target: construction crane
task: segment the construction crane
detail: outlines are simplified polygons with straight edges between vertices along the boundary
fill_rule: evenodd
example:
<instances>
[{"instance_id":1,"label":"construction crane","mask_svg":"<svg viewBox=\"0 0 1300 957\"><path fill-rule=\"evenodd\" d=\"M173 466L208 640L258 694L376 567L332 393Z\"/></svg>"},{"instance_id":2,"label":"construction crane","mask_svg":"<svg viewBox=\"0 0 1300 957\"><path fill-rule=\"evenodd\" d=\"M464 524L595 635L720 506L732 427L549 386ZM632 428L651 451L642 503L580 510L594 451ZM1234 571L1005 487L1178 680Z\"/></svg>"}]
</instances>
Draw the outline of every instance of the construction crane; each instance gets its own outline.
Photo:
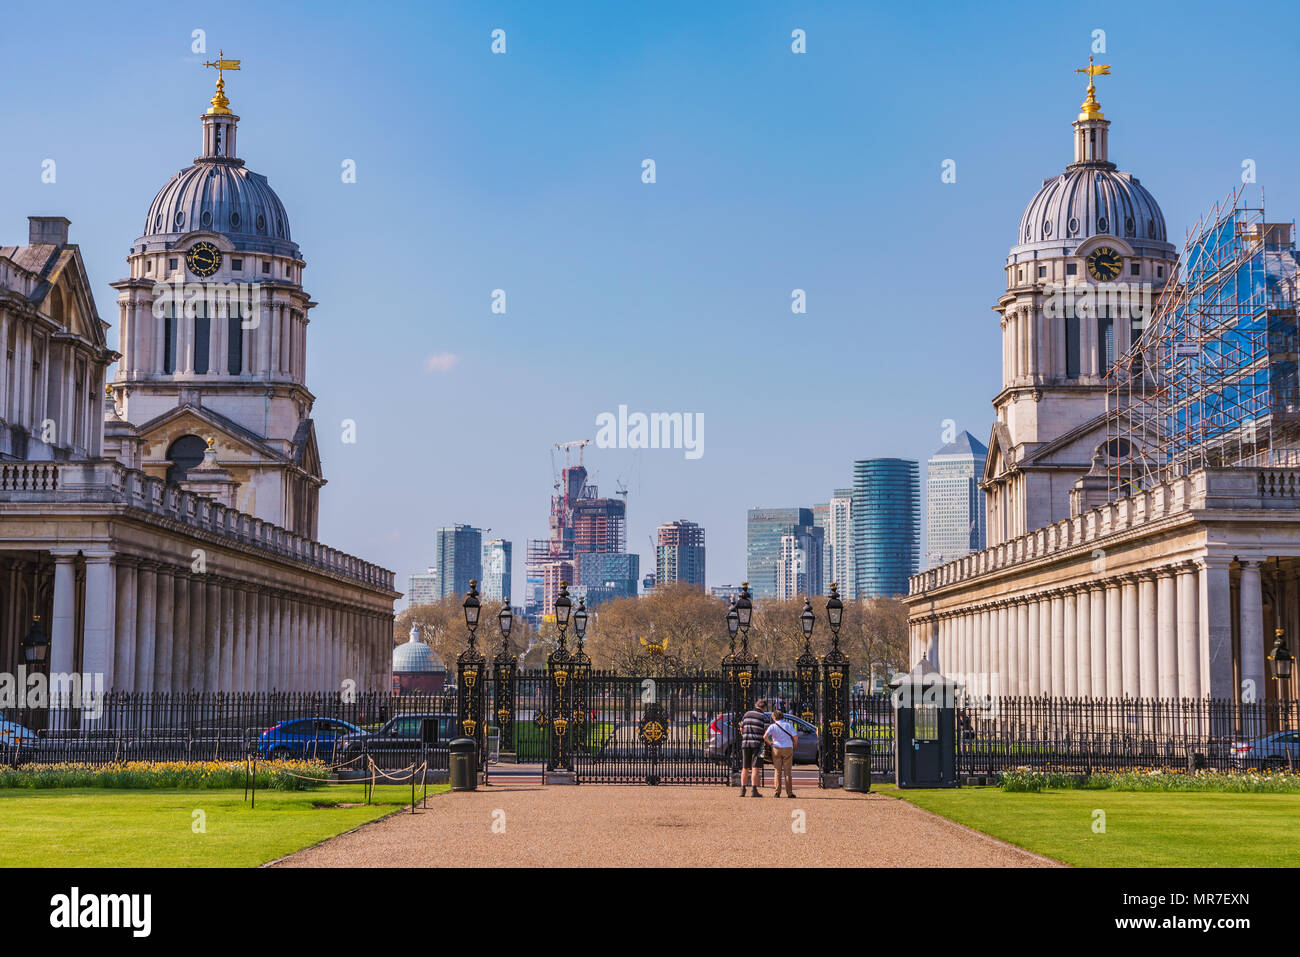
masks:
<instances>
[{"instance_id":1,"label":"construction crane","mask_svg":"<svg viewBox=\"0 0 1300 957\"><path fill-rule=\"evenodd\" d=\"M565 458L565 468L570 468L569 454L569 450L575 447L578 449L579 459L578 465L582 466L582 449L591 443L591 439L585 439L559 443L555 444L555 449L560 449L564 450Z\"/></svg>"}]
</instances>

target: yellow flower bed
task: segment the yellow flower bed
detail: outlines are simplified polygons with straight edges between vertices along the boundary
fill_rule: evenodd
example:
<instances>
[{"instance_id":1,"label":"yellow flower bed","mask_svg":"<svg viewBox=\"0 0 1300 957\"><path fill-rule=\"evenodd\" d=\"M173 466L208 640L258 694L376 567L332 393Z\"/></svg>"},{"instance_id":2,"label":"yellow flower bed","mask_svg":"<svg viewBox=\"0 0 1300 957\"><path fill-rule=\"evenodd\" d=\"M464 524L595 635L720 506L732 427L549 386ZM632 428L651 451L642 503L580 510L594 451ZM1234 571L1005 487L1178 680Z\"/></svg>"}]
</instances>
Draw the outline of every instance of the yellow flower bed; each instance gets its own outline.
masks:
<instances>
[{"instance_id":1,"label":"yellow flower bed","mask_svg":"<svg viewBox=\"0 0 1300 957\"><path fill-rule=\"evenodd\" d=\"M0 788L76 788L95 787L133 789L167 788L208 789L243 787L246 781L246 767L243 761L130 761L103 765L66 762L47 764L25 764L15 768L0 768ZM316 787L330 776L330 768L322 762L291 760L257 763L257 788L292 791Z\"/></svg>"}]
</instances>

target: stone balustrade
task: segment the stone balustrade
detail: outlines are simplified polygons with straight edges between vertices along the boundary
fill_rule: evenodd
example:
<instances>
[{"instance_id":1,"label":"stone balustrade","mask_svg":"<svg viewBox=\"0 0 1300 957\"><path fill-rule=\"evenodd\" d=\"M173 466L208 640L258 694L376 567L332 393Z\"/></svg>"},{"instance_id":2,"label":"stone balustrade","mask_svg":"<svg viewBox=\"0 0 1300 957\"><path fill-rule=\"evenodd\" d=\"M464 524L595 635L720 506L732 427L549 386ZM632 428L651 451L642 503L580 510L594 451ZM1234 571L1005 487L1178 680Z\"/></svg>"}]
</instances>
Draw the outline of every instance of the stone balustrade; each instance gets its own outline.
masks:
<instances>
[{"instance_id":1,"label":"stone balustrade","mask_svg":"<svg viewBox=\"0 0 1300 957\"><path fill-rule=\"evenodd\" d=\"M208 497L183 489L109 459L78 462L0 462L0 503L107 504L134 508L243 545L262 549L365 584L394 590L394 572L294 533L256 517L225 506Z\"/></svg>"}]
</instances>

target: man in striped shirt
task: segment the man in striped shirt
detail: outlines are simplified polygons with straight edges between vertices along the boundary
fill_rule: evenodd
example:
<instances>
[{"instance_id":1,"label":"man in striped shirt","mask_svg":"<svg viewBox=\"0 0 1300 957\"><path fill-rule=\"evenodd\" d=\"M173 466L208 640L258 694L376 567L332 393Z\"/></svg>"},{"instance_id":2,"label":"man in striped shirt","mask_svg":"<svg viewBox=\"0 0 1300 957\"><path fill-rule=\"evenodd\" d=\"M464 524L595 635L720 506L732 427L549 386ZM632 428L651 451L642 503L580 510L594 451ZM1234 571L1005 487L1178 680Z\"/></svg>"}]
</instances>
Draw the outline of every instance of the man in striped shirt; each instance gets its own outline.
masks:
<instances>
[{"instance_id":1,"label":"man in striped shirt","mask_svg":"<svg viewBox=\"0 0 1300 957\"><path fill-rule=\"evenodd\" d=\"M767 711L767 701L761 698L755 706L745 713L740 722L740 744L742 751L741 789L740 796L746 797L747 783L752 783L753 789L751 797L762 797L759 789L762 779L761 754L764 742L764 735L771 721Z\"/></svg>"}]
</instances>

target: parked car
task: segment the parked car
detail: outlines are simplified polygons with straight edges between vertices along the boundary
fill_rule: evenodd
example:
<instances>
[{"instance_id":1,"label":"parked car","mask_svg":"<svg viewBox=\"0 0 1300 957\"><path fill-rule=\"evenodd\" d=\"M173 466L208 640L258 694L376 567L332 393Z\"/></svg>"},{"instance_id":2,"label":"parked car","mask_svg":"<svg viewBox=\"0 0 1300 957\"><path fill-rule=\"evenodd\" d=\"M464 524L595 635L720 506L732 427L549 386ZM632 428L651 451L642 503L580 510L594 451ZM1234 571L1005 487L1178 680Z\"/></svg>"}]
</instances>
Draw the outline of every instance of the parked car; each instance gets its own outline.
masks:
<instances>
[{"instance_id":1,"label":"parked car","mask_svg":"<svg viewBox=\"0 0 1300 957\"><path fill-rule=\"evenodd\" d=\"M1300 766L1300 731L1291 730L1275 732L1249 740L1235 742L1232 749L1233 763L1240 767L1274 767L1288 765L1288 755L1292 765Z\"/></svg>"},{"instance_id":2,"label":"parked car","mask_svg":"<svg viewBox=\"0 0 1300 957\"><path fill-rule=\"evenodd\" d=\"M33 731L11 720L0 718L0 753L10 752L14 749L34 748L38 743L38 735Z\"/></svg>"},{"instance_id":3,"label":"parked car","mask_svg":"<svg viewBox=\"0 0 1300 957\"><path fill-rule=\"evenodd\" d=\"M434 750L446 751L451 740L456 736L457 715L450 713L404 713L394 717L377 731L369 732L359 729L337 742L340 761L350 761L365 753L370 753L378 761L380 756L414 755L427 746Z\"/></svg>"},{"instance_id":4,"label":"parked car","mask_svg":"<svg viewBox=\"0 0 1300 957\"><path fill-rule=\"evenodd\" d=\"M723 713L714 717L708 728L707 738L707 753L710 758L730 759L736 738L730 713ZM819 759L819 737L817 728L811 724L796 716L787 714L782 718L793 723L798 736L793 761L798 764L816 764Z\"/></svg>"},{"instance_id":5,"label":"parked car","mask_svg":"<svg viewBox=\"0 0 1300 957\"><path fill-rule=\"evenodd\" d=\"M273 759L317 759L329 763L333 762L341 740L365 733L358 727L348 722L333 718L313 717L281 721L260 734L257 746L257 755Z\"/></svg>"}]
</instances>

